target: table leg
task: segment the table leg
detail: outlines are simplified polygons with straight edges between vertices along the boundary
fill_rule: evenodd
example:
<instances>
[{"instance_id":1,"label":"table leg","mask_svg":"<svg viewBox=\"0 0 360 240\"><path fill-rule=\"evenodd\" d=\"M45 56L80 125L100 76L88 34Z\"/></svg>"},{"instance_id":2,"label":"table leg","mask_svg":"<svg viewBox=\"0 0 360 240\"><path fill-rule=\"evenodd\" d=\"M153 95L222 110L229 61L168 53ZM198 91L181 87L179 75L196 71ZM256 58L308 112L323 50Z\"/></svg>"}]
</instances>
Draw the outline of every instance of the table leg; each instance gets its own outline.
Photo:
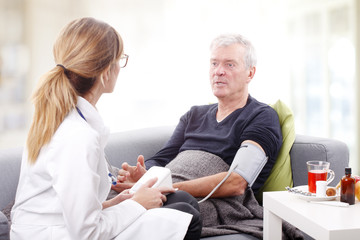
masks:
<instances>
[{"instance_id":1,"label":"table leg","mask_svg":"<svg viewBox=\"0 0 360 240\"><path fill-rule=\"evenodd\" d=\"M277 239L281 240L282 236L282 219L277 216L270 211L268 209L264 208L264 212L263 231L263 239L266 240L273 240Z\"/></svg>"}]
</instances>

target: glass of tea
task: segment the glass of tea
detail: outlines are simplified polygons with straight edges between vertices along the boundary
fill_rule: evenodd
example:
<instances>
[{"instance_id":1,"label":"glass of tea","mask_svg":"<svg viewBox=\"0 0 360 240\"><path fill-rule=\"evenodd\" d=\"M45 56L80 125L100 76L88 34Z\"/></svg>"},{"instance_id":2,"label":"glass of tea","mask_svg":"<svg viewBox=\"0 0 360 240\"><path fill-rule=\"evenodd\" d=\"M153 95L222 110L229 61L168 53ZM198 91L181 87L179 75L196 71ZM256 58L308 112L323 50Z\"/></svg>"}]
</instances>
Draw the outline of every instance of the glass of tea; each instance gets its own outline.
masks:
<instances>
[{"instance_id":1,"label":"glass of tea","mask_svg":"<svg viewBox=\"0 0 360 240\"><path fill-rule=\"evenodd\" d=\"M329 162L321 161L307 161L308 177L308 184L309 192L314 193L316 193L316 181L326 181L327 183L328 184L332 182L335 176L335 174L330 168L329 170L330 164Z\"/></svg>"}]
</instances>

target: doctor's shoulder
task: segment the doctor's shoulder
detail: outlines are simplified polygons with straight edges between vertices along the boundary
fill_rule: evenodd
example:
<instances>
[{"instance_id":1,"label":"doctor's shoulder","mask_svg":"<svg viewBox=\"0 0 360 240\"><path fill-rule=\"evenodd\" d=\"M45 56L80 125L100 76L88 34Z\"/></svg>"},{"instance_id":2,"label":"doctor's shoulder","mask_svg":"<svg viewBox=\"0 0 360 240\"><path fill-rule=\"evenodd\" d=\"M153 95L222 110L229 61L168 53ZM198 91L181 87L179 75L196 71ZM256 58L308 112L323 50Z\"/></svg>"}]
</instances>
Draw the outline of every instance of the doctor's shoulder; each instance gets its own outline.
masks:
<instances>
[{"instance_id":1,"label":"doctor's shoulder","mask_svg":"<svg viewBox=\"0 0 360 240\"><path fill-rule=\"evenodd\" d=\"M53 137L53 143L61 143L61 145L75 145L94 142L99 143L99 133L92 128L88 123L84 121L80 121L70 115L65 118L58 128Z\"/></svg>"}]
</instances>

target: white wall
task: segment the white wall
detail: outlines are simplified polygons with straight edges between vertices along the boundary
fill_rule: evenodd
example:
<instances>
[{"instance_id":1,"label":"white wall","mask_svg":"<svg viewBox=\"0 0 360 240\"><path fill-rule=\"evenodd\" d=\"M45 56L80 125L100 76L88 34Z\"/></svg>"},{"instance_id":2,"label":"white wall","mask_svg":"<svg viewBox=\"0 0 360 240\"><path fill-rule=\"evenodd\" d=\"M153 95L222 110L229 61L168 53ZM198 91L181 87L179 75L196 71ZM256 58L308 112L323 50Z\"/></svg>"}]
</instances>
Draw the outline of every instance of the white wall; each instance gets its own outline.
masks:
<instances>
[{"instance_id":1,"label":"white wall","mask_svg":"<svg viewBox=\"0 0 360 240\"><path fill-rule=\"evenodd\" d=\"M105 4L95 2L90 11L92 15L109 22L118 29L124 39L126 53L130 55L128 66L121 71L115 93L100 100L99 109L103 114L107 121L111 121L112 129L116 131L128 128L134 128L165 124L176 124L180 116L194 104L205 104L216 101L211 94L208 77L209 53L208 49L211 40L220 33L240 33L251 39L258 51L259 61L256 75L250 88L252 95L260 100L270 103L275 102L279 97L290 105L290 84L288 80L288 71L284 62L280 73L278 65L283 61L286 52L284 51L286 23L284 14L278 14L282 7L268 4L264 1L219 1L215 0L149 1L109 1Z\"/></svg>"},{"instance_id":2,"label":"white wall","mask_svg":"<svg viewBox=\"0 0 360 240\"><path fill-rule=\"evenodd\" d=\"M342 128L332 127L333 122L331 110L328 53L329 49L336 38L331 34L329 18L338 8L345 7L348 11L346 30L340 29L340 35L349 39L351 43L356 43L356 10L356 0L202 0L64 0L16 0L22 6L24 31L23 44L27 48L29 68L26 80L25 105L28 118L25 128L9 131L1 131L1 116L6 110L0 102L0 148L23 144L31 118L30 93L41 75L55 66L52 55L52 45L62 27L72 19L84 16L91 16L106 21L116 28L122 36L125 44L125 52L130 55L128 66L121 70L114 93L102 97L97 106L105 121L113 132L145 127L176 124L181 115L193 105L215 102L209 86L208 73L209 53L208 48L211 40L219 34L233 32L242 34L248 37L256 47L258 55L257 72L250 86L250 94L262 102L272 103L280 98L293 109L296 116L296 133L327 137L340 138L350 146L352 166L357 168L358 163L355 143L358 138L355 130L358 126L356 114L350 116L352 125L343 126L346 131L354 129L350 137L334 135L331 130ZM321 47L321 69L324 85L318 89L308 89L307 76L314 74L305 67L311 52L307 46L312 40ZM322 130L312 125L308 115L309 103L307 99L313 94L320 96L322 103L318 111L322 113L320 118L326 128ZM320 15L321 21L314 39L304 30L314 14ZM15 0L0 0L0 10L7 2ZM350 111L356 112L357 105L353 104ZM356 96L355 86L349 95ZM348 79L355 85L355 77Z\"/></svg>"}]
</instances>

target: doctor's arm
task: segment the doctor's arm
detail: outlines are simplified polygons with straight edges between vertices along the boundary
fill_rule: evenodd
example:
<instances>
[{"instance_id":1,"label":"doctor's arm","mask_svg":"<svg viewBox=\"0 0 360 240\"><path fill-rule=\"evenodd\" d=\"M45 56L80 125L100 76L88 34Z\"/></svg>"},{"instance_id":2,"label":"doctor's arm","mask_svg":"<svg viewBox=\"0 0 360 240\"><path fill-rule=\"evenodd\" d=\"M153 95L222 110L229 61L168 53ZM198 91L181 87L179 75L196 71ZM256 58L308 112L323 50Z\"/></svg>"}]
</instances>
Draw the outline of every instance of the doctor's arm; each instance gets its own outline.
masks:
<instances>
[{"instance_id":1,"label":"doctor's arm","mask_svg":"<svg viewBox=\"0 0 360 240\"><path fill-rule=\"evenodd\" d=\"M103 238L109 239L113 238L138 218L146 209L135 201L128 199L123 201L119 204L103 209L102 201L99 198L100 180L101 178L97 171L99 165L100 153L98 138L93 132L84 131L78 128L70 139L65 136L63 141L56 143L52 151L53 156L49 157L48 166L50 174L53 179L53 187L61 204L63 213L63 217L70 235L74 239L96 239Z\"/></svg>"},{"instance_id":2,"label":"doctor's arm","mask_svg":"<svg viewBox=\"0 0 360 240\"><path fill-rule=\"evenodd\" d=\"M116 205L122 202L127 199L131 199L135 201L141 205L146 209L150 209L154 208L161 207L166 200L165 193L173 193L175 190L172 188L162 187L164 188L151 188L156 182L158 178L152 178L145 183L133 194L129 193L129 190L126 190L118 194L117 196L102 203L103 209Z\"/></svg>"}]
</instances>

